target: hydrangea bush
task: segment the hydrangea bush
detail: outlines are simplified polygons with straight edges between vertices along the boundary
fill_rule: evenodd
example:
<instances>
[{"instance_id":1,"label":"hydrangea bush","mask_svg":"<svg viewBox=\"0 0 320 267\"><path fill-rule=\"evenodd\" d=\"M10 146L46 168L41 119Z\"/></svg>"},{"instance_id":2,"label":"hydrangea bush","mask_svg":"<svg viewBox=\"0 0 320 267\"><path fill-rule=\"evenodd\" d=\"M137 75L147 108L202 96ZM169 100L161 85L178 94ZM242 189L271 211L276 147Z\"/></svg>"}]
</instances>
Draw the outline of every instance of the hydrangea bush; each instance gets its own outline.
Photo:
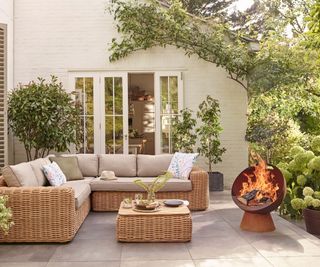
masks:
<instances>
[{"instance_id":1,"label":"hydrangea bush","mask_svg":"<svg viewBox=\"0 0 320 267\"><path fill-rule=\"evenodd\" d=\"M280 214L285 215L289 215L293 218L298 218L302 216L302 209L308 207L318 208L317 205L320 204L320 136L316 136L311 142L309 150L305 150L303 147L297 146L292 147L286 160L278 164L277 166L282 172L286 180L287 186L287 194L280 208Z\"/></svg>"},{"instance_id":2,"label":"hydrangea bush","mask_svg":"<svg viewBox=\"0 0 320 267\"><path fill-rule=\"evenodd\" d=\"M320 193L319 191L315 191L310 187L305 187L303 190L303 194L304 198L295 198L291 200L291 205L294 210L301 212L303 210L301 209L308 208L318 210L320 211Z\"/></svg>"},{"instance_id":3,"label":"hydrangea bush","mask_svg":"<svg viewBox=\"0 0 320 267\"><path fill-rule=\"evenodd\" d=\"M11 209L6 207L6 204L8 200L8 196L0 196L0 230L2 230L6 235L13 224L12 219L12 214Z\"/></svg>"}]
</instances>

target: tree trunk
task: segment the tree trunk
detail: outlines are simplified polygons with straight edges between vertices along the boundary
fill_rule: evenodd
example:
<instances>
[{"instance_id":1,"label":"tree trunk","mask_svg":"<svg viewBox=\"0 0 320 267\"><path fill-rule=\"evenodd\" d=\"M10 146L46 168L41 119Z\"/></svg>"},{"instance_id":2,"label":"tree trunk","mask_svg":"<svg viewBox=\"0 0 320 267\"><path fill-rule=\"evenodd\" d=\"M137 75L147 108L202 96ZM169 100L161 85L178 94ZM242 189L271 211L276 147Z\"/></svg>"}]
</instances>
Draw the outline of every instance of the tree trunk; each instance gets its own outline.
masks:
<instances>
[{"instance_id":1,"label":"tree trunk","mask_svg":"<svg viewBox=\"0 0 320 267\"><path fill-rule=\"evenodd\" d=\"M31 159L31 152L29 148L25 145L25 147L24 145L27 157L27 161L31 161L32 157Z\"/></svg>"},{"instance_id":2,"label":"tree trunk","mask_svg":"<svg viewBox=\"0 0 320 267\"><path fill-rule=\"evenodd\" d=\"M266 154L266 158L267 164L271 164L271 150L269 149L267 149Z\"/></svg>"},{"instance_id":3,"label":"tree trunk","mask_svg":"<svg viewBox=\"0 0 320 267\"><path fill-rule=\"evenodd\" d=\"M38 159L39 155L39 150L37 147L35 150L34 156L34 160L37 159Z\"/></svg>"}]
</instances>

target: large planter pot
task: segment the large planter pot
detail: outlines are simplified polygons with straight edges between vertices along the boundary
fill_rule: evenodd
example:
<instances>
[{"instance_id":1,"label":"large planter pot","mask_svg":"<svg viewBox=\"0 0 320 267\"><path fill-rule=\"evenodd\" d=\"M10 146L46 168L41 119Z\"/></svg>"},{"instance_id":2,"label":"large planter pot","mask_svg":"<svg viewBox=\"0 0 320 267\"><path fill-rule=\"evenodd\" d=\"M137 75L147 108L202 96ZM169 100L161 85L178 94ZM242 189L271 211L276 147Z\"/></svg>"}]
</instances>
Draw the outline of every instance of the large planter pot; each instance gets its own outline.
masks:
<instances>
[{"instance_id":1,"label":"large planter pot","mask_svg":"<svg viewBox=\"0 0 320 267\"><path fill-rule=\"evenodd\" d=\"M303 214L306 226L307 232L314 235L320 235L320 211L307 208L303 210Z\"/></svg>"},{"instance_id":2,"label":"large planter pot","mask_svg":"<svg viewBox=\"0 0 320 267\"><path fill-rule=\"evenodd\" d=\"M212 191L223 191L224 187L223 174L219 172L208 172L209 178L209 190Z\"/></svg>"}]
</instances>

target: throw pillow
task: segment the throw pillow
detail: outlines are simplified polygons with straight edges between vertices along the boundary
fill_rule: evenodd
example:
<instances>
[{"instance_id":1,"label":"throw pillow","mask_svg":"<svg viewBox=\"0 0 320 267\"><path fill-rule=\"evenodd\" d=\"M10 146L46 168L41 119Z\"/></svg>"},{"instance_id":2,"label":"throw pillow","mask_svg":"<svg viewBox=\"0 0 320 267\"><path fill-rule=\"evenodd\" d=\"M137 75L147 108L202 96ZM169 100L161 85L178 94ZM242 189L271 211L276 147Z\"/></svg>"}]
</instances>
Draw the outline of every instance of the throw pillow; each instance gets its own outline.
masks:
<instances>
[{"instance_id":1,"label":"throw pillow","mask_svg":"<svg viewBox=\"0 0 320 267\"><path fill-rule=\"evenodd\" d=\"M80 180L84 179L84 178L81 171L79 166L78 159L76 156L72 156L68 157L52 157L48 158L53 162L56 162L64 174L65 174L67 181L76 180Z\"/></svg>"},{"instance_id":2,"label":"throw pillow","mask_svg":"<svg viewBox=\"0 0 320 267\"><path fill-rule=\"evenodd\" d=\"M197 153L184 153L176 152L172 158L170 164L168 168L168 172L170 172L173 176L174 177L187 180L193 167L193 165L195 161L199 154Z\"/></svg>"},{"instance_id":3,"label":"throw pillow","mask_svg":"<svg viewBox=\"0 0 320 267\"><path fill-rule=\"evenodd\" d=\"M53 162L49 164L43 166L43 171L51 186L59 186L65 183L66 183L66 178L64 174L56 162Z\"/></svg>"},{"instance_id":4,"label":"throw pillow","mask_svg":"<svg viewBox=\"0 0 320 267\"><path fill-rule=\"evenodd\" d=\"M15 165L7 166L5 166L2 170L2 174L6 183L9 187L31 186L38 186L38 181L36 176L31 166L30 162L26 162Z\"/></svg>"}]
</instances>

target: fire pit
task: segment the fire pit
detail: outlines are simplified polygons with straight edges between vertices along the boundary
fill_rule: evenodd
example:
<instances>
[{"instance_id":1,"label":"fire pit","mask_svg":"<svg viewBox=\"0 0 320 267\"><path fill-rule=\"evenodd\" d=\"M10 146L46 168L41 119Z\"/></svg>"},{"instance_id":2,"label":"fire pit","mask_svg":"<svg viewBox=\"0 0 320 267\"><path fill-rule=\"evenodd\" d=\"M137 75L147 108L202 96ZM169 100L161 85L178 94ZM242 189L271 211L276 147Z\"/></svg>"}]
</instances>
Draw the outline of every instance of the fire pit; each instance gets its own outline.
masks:
<instances>
[{"instance_id":1,"label":"fire pit","mask_svg":"<svg viewBox=\"0 0 320 267\"><path fill-rule=\"evenodd\" d=\"M248 168L241 172L233 183L232 190L232 197L236 205L245 212L240 225L241 229L256 232L267 232L275 230L275 227L270 212L276 209L281 204L286 192L286 182L280 170L274 166L269 166L259 157L259 161L257 165Z\"/></svg>"}]
</instances>

